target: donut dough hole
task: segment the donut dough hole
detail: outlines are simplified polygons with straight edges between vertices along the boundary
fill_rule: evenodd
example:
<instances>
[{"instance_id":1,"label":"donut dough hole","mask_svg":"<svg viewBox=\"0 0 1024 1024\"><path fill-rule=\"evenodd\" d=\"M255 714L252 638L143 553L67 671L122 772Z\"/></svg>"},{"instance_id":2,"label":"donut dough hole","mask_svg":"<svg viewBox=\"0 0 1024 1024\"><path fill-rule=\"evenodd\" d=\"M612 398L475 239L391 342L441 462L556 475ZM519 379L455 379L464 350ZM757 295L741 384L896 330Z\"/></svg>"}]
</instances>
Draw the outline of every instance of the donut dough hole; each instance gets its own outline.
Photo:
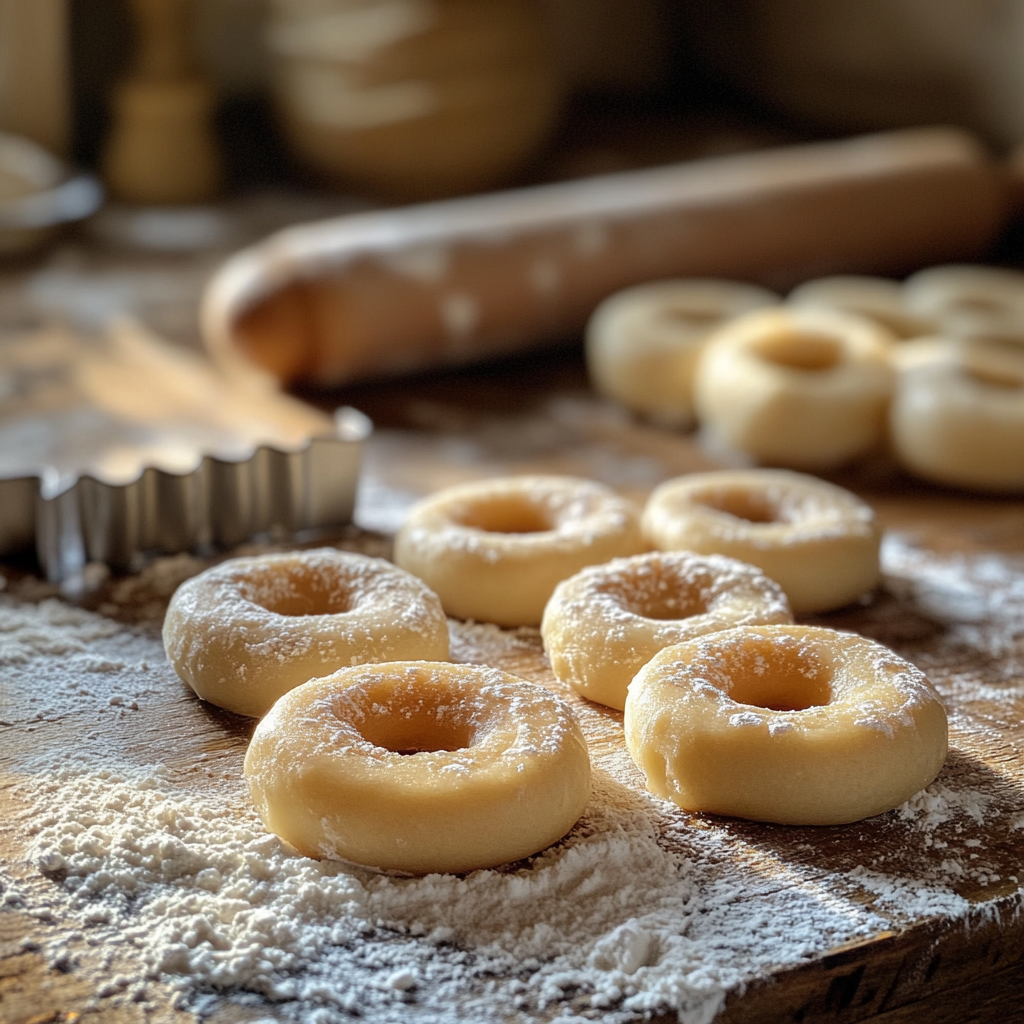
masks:
<instances>
[{"instance_id":1,"label":"donut dough hole","mask_svg":"<svg viewBox=\"0 0 1024 1024\"><path fill-rule=\"evenodd\" d=\"M717 553L755 565L783 588L795 614L812 614L842 607L875 588L880 578L879 555L881 531L872 509L852 493L814 477L785 470L756 469L692 474L665 482L652 493L641 517L645 539L659 550L688 550L706 554Z\"/></svg>"},{"instance_id":2,"label":"donut dough hole","mask_svg":"<svg viewBox=\"0 0 1024 1024\"><path fill-rule=\"evenodd\" d=\"M627 687L635 674L661 649L710 632L748 624L792 623L792 613L780 586L751 565L717 555L698 555L691 552L652 552L588 568L558 585L546 608L540 632L555 675L584 697L621 711L625 705Z\"/></svg>"},{"instance_id":3,"label":"donut dough hole","mask_svg":"<svg viewBox=\"0 0 1024 1024\"><path fill-rule=\"evenodd\" d=\"M685 809L790 825L831 825L853 822L896 808L935 779L947 757L947 716L933 687L918 669L883 646L855 635L817 627L777 625L739 628L715 633L663 650L638 674L629 689L625 712L625 744L653 792Z\"/></svg>"},{"instance_id":4,"label":"donut dough hole","mask_svg":"<svg viewBox=\"0 0 1024 1024\"><path fill-rule=\"evenodd\" d=\"M753 285L717 279L683 279L647 283L613 294L597 307L586 328L586 359L591 382L599 393L664 426L687 427L693 424L693 384L698 358L709 335L726 321L747 311L778 304L778 295Z\"/></svg>"},{"instance_id":5,"label":"donut dough hole","mask_svg":"<svg viewBox=\"0 0 1024 1024\"><path fill-rule=\"evenodd\" d=\"M419 579L383 560L328 548L229 560L181 584L170 602L163 626L164 647L177 674L203 699L237 713L257 717L263 716L280 696L308 680L351 665L392 660L447 660L449 639L447 619L437 597Z\"/></svg>"},{"instance_id":6,"label":"donut dough hole","mask_svg":"<svg viewBox=\"0 0 1024 1024\"><path fill-rule=\"evenodd\" d=\"M838 275L808 281L792 290L786 300L787 305L801 308L835 310L871 320L897 338L904 339L919 337L933 333L936 325L932 318L913 313L906 305L903 287L900 283L887 278L853 275Z\"/></svg>"},{"instance_id":7,"label":"donut dough hole","mask_svg":"<svg viewBox=\"0 0 1024 1024\"><path fill-rule=\"evenodd\" d=\"M890 413L891 446L900 462L918 476L938 483L989 492L1018 493L1024 490L1024 348L935 338L906 345L897 361L898 385Z\"/></svg>"},{"instance_id":8,"label":"donut dough hole","mask_svg":"<svg viewBox=\"0 0 1024 1024\"><path fill-rule=\"evenodd\" d=\"M884 434L886 408L894 381L890 357L893 335L863 318L832 310L793 308L758 311L731 321L709 339L695 375L695 408L706 438L712 446L743 454L757 462L807 469L839 466L877 447Z\"/></svg>"},{"instance_id":9,"label":"donut dough hole","mask_svg":"<svg viewBox=\"0 0 1024 1024\"><path fill-rule=\"evenodd\" d=\"M1024 346L1024 273L1010 269L976 265L943 265L925 269L910 276L904 284L904 295L908 309L935 320L942 335L1013 343Z\"/></svg>"},{"instance_id":10,"label":"donut dough hole","mask_svg":"<svg viewBox=\"0 0 1024 1024\"><path fill-rule=\"evenodd\" d=\"M349 668L299 687L281 698L256 729L243 766L257 810L268 828L306 856L345 860L384 871L417 874L471 871L521 859L544 849L571 829L586 806L591 785L587 745L570 706L550 691L498 670L475 666L405 662Z\"/></svg>"},{"instance_id":11,"label":"donut dough hole","mask_svg":"<svg viewBox=\"0 0 1024 1024\"><path fill-rule=\"evenodd\" d=\"M545 605L557 584L582 568L644 550L635 507L602 484L572 477L524 476L481 481L444 489L413 507L395 539L395 563L421 578L438 594L446 611L454 617L494 623L501 626L540 625Z\"/></svg>"}]
</instances>

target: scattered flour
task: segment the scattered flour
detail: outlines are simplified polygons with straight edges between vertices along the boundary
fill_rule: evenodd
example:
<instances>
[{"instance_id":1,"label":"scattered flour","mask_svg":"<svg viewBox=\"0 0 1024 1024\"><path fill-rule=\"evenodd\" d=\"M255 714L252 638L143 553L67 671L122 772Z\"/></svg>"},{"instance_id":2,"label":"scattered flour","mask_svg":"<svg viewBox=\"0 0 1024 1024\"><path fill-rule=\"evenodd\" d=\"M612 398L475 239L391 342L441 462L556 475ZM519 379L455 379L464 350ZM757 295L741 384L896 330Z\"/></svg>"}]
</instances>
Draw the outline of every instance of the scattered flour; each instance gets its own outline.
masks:
<instances>
[{"instance_id":1,"label":"scattered flour","mask_svg":"<svg viewBox=\"0 0 1024 1024\"><path fill-rule=\"evenodd\" d=\"M986 809L992 801L991 797L983 793L969 790L955 791L939 782L935 782L906 802L897 812L901 820L915 821L922 830L930 831L959 815L966 815L979 824L984 824Z\"/></svg>"},{"instance_id":2,"label":"scattered flour","mask_svg":"<svg viewBox=\"0 0 1024 1024\"><path fill-rule=\"evenodd\" d=\"M943 914L958 916L965 914L970 908L969 902L948 888L931 884L915 879L884 874L859 866L850 872L850 877L858 882L867 890L876 895L876 904L896 913L906 920Z\"/></svg>"},{"instance_id":3,"label":"scattered flour","mask_svg":"<svg viewBox=\"0 0 1024 1024\"><path fill-rule=\"evenodd\" d=\"M832 900L802 893L759 895L737 879L717 878L711 865L666 851L656 840L651 819L610 792L594 802L600 809L566 840L514 870L397 879L296 856L266 830L236 794L221 797L178 792L171 774L161 769L105 770L83 763L25 787L49 813L32 815L30 860L59 892L63 910L100 944L123 940L138 953L139 970L127 978L122 998L144 1001L149 982L171 979L180 1007L202 1010L204 993L226 990L265 997L284 1021L334 1022L355 1011L376 1021L504 1020L507 1007L538 1014L551 1007L602 1010L602 1020L632 1020L640 1011L672 1008L689 1024L711 1020L729 992L777 964L799 962L844 940L885 928L884 920ZM59 940L49 952L55 962L68 953Z\"/></svg>"},{"instance_id":4,"label":"scattered flour","mask_svg":"<svg viewBox=\"0 0 1024 1024\"><path fill-rule=\"evenodd\" d=\"M986 553L978 554L952 553L944 555L922 551L904 534L887 533L883 540L881 557L884 570L901 581L917 609L945 627L944 643L948 646L961 646L985 657L1004 659L1006 676L1016 682L1015 694L1024 697L1024 666L1021 656L1024 651L1024 557Z\"/></svg>"},{"instance_id":5,"label":"scattered flour","mask_svg":"<svg viewBox=\"0 0 1024 1024\"><path fill-rule=\"evenodd\" d=\"M674 1012L683 1024L708 1024L728 997L782 965L792 966L904 922L936 915L966 920L977 911L964 890L998 882L1000 871L979 837L997 827L1010 838L1024 828L1024 807L977 783L969 770L953 763L934 784L884 820L905 854L839 868L808 829L807 861L775 859L762 833L741 823L667 821L665 805L597 771L593 804L569 837L533 858L501 870L400 879L297 856L266 831L250 807L241 779L194 782L167 766L142 763L104 729L90 748L56 752L44 744L19 760L15 792L27 809L16 830L27 838L24 859L3 881L2 902L45 921L65 921L42 949L53 965L75 970L83 949L110 951L99 994L104 1005L134 1002L145 1008L170 984L177 1004L202 1018L227 1002L250 1008L262 1024L340 1024L358 1017L377 1023L595 1019L616 1024L656 1011ZM81 714L127 716L161 690L180 685L165 663L155 629L131 629L52 599L26 605L0 595L0 664L13 709L33 708L16 722L24 730L59 718L72 700ZM535 652L538 633L468 625L453 635L455 657L474 651ZM165 598L169 590L155 569L147 586Z\"/></svg>"},{"instance_id":6,"label":"scattered flour","mask_svg":"<svg viewBox=\"0 0 1024 1024\"><path fill-rule=\"evenodd\" d=\"M84 702L95 705L98 713L138 709L138 703L157 692L148 664L140 660L129 636L118 624L48 597L37 605L20 605L5 597L0 600L0 665L5 689L18 689L21 693L15 713L11 710L0 689L0 726L16 726L31 729L41 722L56 721ZM97 653L97 641L104 641L103 654ZM41 679L39 673L44 664L48 673Z\"/></svg>"}]
</instances>

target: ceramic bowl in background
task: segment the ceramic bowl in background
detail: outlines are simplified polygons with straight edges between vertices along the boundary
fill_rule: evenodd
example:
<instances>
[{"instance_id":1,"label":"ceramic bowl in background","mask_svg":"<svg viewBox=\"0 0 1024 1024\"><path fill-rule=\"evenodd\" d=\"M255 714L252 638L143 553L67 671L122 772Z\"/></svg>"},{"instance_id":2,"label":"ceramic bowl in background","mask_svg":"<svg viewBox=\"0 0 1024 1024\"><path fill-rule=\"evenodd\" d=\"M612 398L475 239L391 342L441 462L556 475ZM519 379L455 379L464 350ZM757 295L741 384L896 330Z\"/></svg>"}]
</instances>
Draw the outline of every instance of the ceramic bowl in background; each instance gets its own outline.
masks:
<instances>
[{"instance_id":1,"label":"ceramic bowl in background","mask_svg":"<svg viewBox=\"0 0 1024 1024\"><path fill-rule=\"evenodd\" d=\"M395 200L421 199L484 190L504 184L546 143L560 116L564 92L542 7L534 0L273 0L268 30L274 96L284 132L298 158L323 177L345 187L356 186Z\"/></svg>"},{"instance_id":2,"label":"ceramic bowl in background","mask_svg":"<svg viewBox=\"0 0 1024 1024\"><path fill-rule=\"evenodd\" d=\"M104 195L99 184L92 176L71 174L63 163L42 147L22 137L0 132L0 257L16 255L33 249L45 243L59 226L83 219L98 210Z\"/></svg>"}]
</instances>

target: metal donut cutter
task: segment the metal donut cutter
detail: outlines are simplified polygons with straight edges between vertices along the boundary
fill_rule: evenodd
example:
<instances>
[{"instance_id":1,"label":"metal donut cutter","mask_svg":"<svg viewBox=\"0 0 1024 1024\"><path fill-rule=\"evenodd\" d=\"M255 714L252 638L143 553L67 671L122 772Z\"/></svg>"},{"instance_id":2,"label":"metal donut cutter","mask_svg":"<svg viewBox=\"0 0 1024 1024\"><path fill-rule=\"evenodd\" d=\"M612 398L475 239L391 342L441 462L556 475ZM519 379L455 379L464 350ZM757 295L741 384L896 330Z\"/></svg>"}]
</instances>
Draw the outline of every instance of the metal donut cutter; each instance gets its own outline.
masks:
<instances>
[{"instance_id":1,"label":"metal donut cutter","mask_svg":"<svg viewBox=\"0 0 1024 1024\"><path fill-rule=\"evenodd\" d=\"M0 369L0 435L0 557L34 555L47 579L56 583L74 578L89 562L102 562L118 573L137 570L148 555L229 547L249 539L307 539L352 521L362 447L373 428L367 416L345 406L330 417L277 392L235 394L192 354L174 352L136 332L78 352L74 359L46 357L46 347L61 349L52 336L34 349L22 345L20 367L16 357Z\"/></svg>"}]
</instances>

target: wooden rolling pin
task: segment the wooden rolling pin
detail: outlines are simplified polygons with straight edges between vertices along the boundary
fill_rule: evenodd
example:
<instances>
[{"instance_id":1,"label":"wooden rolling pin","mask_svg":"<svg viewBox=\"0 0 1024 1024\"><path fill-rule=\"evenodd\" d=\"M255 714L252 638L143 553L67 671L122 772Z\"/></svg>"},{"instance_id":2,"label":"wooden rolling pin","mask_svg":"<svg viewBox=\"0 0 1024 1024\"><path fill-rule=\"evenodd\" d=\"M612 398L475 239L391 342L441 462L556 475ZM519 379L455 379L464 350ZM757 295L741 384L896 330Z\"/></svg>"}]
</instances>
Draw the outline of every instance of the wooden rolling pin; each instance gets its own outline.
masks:
<instances>
[{"instance_id":1,"label":"wooden rolling pin","mask_svg":"<svg viewBox=\"0 0 1024 1024\"><path fill-rule=\"evenodd\" d=\"M976 258L993 243L1010 211L1008 178L971 137L953 129L916 129L833 142L803 145L507 192L349 216L285 230L231 258L212 280L204 297L202 322L205 339L216 360L237 370L269 374L286 382L304 380L327 386L448 364L464 363L572 337L580 331L596 303L613 291L638 282L674 276L722 276L784 288L813 276L835 272L898 273L929 263Z\"/></svg>"}]
</instances>

